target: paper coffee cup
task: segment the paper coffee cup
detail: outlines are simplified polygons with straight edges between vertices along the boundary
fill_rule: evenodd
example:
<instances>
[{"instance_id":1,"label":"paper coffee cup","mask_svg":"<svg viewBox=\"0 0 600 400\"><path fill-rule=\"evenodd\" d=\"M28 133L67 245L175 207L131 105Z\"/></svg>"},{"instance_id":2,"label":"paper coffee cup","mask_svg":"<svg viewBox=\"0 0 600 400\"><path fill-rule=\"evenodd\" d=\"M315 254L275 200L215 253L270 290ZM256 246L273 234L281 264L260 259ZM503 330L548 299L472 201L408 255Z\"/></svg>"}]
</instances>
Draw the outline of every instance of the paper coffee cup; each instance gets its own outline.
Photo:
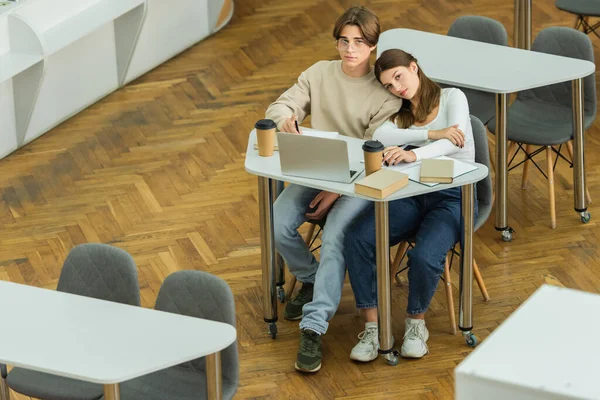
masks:
<instances>
[{"instance_id":1,"label":"paper coffee cup","mask_svg":"<svg viewBox=\"0 0 600 400\"><path fill-rule=\"evenodd\" d=\"M261 119L255 124L259 156L269 157L273 155L274 150L275 134L276 125L274 121L269 119Z\"/></svg>"},{"instance_id":2,"label":"paper coffee cup","mask_svg":"<svg viewBox=\"0 0 600 400\"><path fill-rule=\"evenodd\" d=\"M382 164L383 156L384 145L380 142L376 140L367 140L363 145L363 149L365 165L365 172L366 176L381 169Z\"/></svg>"}]
</instances>

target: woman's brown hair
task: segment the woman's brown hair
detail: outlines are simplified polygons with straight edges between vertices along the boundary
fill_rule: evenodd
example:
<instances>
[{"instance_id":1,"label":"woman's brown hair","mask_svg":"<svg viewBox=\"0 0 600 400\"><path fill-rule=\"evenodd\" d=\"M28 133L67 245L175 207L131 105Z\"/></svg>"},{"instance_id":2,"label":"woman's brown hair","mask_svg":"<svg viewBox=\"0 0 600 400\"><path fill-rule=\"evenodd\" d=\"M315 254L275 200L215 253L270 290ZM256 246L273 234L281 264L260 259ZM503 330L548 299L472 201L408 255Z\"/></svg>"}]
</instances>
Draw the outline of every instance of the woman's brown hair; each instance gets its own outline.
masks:
<instances>
[{"instance_id":1,"label":"woman's brown hair","mask_svg":"<svg viewBox=\"0 0 600 400\"><path fill-rule=\"evenodd\" d=\"M333 37L337 40L340 38L341 32L345 26L350 25L357 26L360 30L366 43L371 47L377 45L380 33L380 25L378 17L370 10L362 6L358 7L352 7L346 10L337 20L333 29Z\"/></svg>"},{"instance_id":2,"label":"woman's brown hair","mask_svg":"<svg viewBox=\"0 0 600 400\"><path fill-rule=\"evenodd\" d=\"M441 90L440 86L428 78L417 63L417 59L409 53L398 49L390 49L383 52L376 61L374 66L374 70L377 80L381 83L380 76L383 71L402 66L409 69L411 61L418 65L419 88L415 96L418 96L419 101L416 109L413 114L410 101L403 101L402 105L398 112L391 116L390 120L398 125L398 127L404 129L408 128L416 122L420 122L425 121L434 108L439 105Z\"/></svg>"}]
</instances>

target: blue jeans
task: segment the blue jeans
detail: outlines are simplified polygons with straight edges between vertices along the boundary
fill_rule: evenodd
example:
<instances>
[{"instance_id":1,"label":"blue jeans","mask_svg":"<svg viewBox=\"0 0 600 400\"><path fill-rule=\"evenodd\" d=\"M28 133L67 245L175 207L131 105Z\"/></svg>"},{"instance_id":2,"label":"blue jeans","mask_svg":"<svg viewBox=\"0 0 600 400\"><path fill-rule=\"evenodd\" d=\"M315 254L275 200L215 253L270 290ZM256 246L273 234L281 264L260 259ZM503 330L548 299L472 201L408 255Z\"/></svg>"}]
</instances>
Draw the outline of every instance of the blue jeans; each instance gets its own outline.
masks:
<instances>
[{"instance_id":1,"label":"blue jeans","mask_svg":"<svg viewBox=\"0 0 600 400\"><path fill-rule=\"evenodd\" d=\"M291 273L301 282L314 283L313 300L303 306L303 317L300 325L301 329L310 329L321 334L325 334L328 327L328 321L335 315L340 301L346 270L343 251L344 236L353 219L361 213L371 202L349 196L341 196L332 206L327 216L327 221L323 231L320 253L320 263L316 260L297 230L307 219L304 215L307 211L309 204L321 190L291 184L278 197L274 205L274 231L276 250L284 259Z\"/></svg>"},{"instance_id":2,"label":"blue jeans","mask_svg":"<svg viewBox=\"0 0 600 400\"><path fill-rule=\"evenodd\" d=\"M460 239L461 193L460 187L445 190L389 202L389 224L390 246L395 245L404 240L414 238L415 246L408 251L408 269L409 291L407 313L413 315L424 313L429 307L444 268L446 254ZM344 252L351 284L355 296L357 308L377 308L377 286L374 206L372 205L356 220L346 234Z\"/></svg>"}]
</instances>

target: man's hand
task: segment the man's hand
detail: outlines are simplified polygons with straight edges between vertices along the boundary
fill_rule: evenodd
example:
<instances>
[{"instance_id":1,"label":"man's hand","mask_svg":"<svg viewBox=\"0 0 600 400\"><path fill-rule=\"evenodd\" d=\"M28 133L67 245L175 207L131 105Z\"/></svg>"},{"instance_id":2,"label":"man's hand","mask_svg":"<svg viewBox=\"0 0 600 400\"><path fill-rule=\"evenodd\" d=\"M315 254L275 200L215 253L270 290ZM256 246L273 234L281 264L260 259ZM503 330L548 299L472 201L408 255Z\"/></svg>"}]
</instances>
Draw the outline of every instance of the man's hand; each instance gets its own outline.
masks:
<instances>
[{"instance_id":1,"label":"man's hand","mask_svg":"<svg viewBox=\"0 0 600 400\"><path fill-rule=\"evenodd\" d=\"M395 165L401 162L411 163L416 161L416 154L412 151L406 151L397 146L391 146L384 149L384 156L383 161L388 165Z\"/></svg>"},{"instance_id":2,"label":"man's hand","mask_svg":"<svg viewBox=\"0 0 600 400\"><path fill-rule=\"evenodd\" d=\"M291 118L286 119L282 125L280 131L283 132L298 134L302 134L300 128L296 129L298 118L298 116L294 114Z\"/></svg>"},{"instance_id":3,"label":"man's hand","mask_svg":"<svg viewBox=\"0 0 600 400\"><path fill-rule=\"evenodd\" d=\"M324 218L327 214L335 202L340 196L339 194L329 192L325 191L322 191L313 199L309 205L310 208L316 208L313 212L304 214L308 219L315 220L320 220Z\"/></svg>"}]
</instances>

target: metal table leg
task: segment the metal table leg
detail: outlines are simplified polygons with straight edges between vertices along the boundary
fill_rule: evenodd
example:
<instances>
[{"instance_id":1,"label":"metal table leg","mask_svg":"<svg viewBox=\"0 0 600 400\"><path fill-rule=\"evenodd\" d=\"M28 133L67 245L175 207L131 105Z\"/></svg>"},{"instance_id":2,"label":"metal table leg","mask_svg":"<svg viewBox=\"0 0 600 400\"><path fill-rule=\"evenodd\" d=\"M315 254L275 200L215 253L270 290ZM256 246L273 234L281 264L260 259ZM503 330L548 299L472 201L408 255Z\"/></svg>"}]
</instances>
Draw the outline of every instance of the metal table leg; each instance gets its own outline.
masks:
<instances>
[{"instance_id":1,"label":"metal table leg","mask_svg":"<svg viewBox=\"0 0 600 400\"><path fill-rule=\"evenodd\" d=\"M507 178L508 173L507 162L507 105L508 95L505 93L497 93L496 98L496 192L495 196L496 200L496 212L495 229L502 232L502 239L507 242L512 240L513 229L508 225L507 208Z\"/></svg>"},{"instance_id":2,"label":"metal table leg","mask_svg":"<svg viewBox=\"0 0 600 400\"><path fill-rule=\"evenodd\" d=\"M206 365L207 393L207 399L212 400L222 400L222 374L221 353L217 351L216 353L210 354L206 356Z\"/></svg>"},{"instance_id":3,"label":"metal table leg","mask_svg":"<svg viewBox=\"0 0 600 400\"><path fill-rule=\"evenodd\" d=\"M284 287L285 283L284 261L280 254L276 252L275 255L276 287L277 297L281 303L285 302L286 300ZM279 195L284 189L284 182L277 180L271 180L272 189L273 197L273 203Z\"/></svg>"},{"instance_id":4,"label":"metal table leg","mask_svg":"<svg viewBox=\"0 0 600 400\"><path fill-rule=\"evenodd\" d=\"M477 346L477 337L472 333L473 325L472 315L473 285L473 257L472 248L473 236L474 214L474 184L468 184L461 187L461 222L462 227L460 267L460 283L459 290L460 294L459 315L459 328L462 332L467 344L472 347Z\"/></svg>"},{"instance_id":5,"label":"metal table leg","mask_svg":"<svg viewBox=\"0 0 600 400\"><path fill-rule=\"evenodd\" d=\"M572 81L573 122L574 132L573 169L574 193L574 205L575 211L579 213L581 218L582 222L586 223L590 221L591 216L587 209L587 199L585 195L585 173L584 150L584 130L583 119L584 115L583 102L583 79L577 79Z\"/></svg>"},{"instance_id":6,"label":"metal table leg","mask_svg":"<svg viewBox=\"0 0 600 400\"><path fill-rule=\"evenodd\" d=\"M121 400L119 384L117 383L115 384L105 384L103 390L104 388L104 399L107 400Z\"/></svg>"},{"instance_id":7,"label":"metal table leg","mask_svg":"<svg viewBox=\"0 0 600 400\"><path fill-rule=\"evenodd\" d=\"M514 7L514 28L513 32L514 42L514 47L529 50L531 49L531 43L532 7L532 0L515 0Z\"/></svg>"},{"instance_id":8,"label":"metal table leg","mask_svg":"<svg viewBox=\"0 0 600 400\"><path fill-rule=\"evenodd\" d=\"M274 239L273 226L273 186L270 178L262 177L258 177L259 211L260 226L262 274L264 321L269 324L268 332L274 340L277 333L277 303L275 288L275 273L276 263Z\"/></svg>"},{"instance_id":9,"label":"metal table leg","mask_svg":"<svg viewBox=\"0 0 600 400\"><path fill-rule=\"evenodd\" d=\"M376 245L377 280L378 296L378 309L379 339L380 347L379 352L386 360L391 365L397 365L399 361L399 353L394 347L394 338L392 334L391 313L391 292L389 268L389 235L388 202L375 202Z\"/></svg>"},{"instance_id":10,"label":"metal table leg","mask_svg":"<svg viewBox=\"0 0 600 400\"><path fill-rule=\"evenodd\" d=\"M3 400L10 400L10 396L9 387L4 376L0 377L0 399Z\"/></svg>"}]
</instances>

